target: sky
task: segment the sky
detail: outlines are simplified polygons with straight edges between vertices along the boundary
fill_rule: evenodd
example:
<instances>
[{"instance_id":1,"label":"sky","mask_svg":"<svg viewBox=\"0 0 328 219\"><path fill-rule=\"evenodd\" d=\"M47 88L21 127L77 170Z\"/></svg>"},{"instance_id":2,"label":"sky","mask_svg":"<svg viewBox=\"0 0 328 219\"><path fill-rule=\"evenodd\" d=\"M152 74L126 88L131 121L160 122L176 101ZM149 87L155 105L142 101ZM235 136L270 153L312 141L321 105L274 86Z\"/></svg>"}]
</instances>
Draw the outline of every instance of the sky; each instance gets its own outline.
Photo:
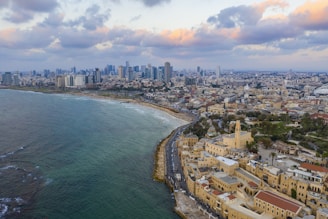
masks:
<instances>
[{"instance_id":1,"label":"sky","mask_svg":"<svg viewBox=\"0 0 328 219\"><path fill-rule=\"evenodd\" d=\"M219 66L223 69L248 70L273 70L328 71L328 0L168 0L10 0L0 0L0 71L15 71L53 69L59 68L69 69L75 65L77 69L102 68L109 64L124 65L127 60L132 65L146 65L161 66L167 61L176 69L196 69L197 65L204 69L214 69Z\"/></svg>"}]
</instances>

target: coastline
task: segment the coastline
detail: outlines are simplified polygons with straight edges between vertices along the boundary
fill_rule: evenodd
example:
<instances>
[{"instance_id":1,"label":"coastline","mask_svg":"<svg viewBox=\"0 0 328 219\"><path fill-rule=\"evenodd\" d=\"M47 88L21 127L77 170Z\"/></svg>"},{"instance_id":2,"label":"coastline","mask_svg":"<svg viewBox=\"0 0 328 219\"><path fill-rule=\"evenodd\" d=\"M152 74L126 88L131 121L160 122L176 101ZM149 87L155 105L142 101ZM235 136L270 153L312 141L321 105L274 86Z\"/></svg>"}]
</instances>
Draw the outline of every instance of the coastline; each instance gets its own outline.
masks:
<instances>
[{"instance_id":1,"label":"coastline","mask_svg":"<svg viewBox=\"0 0 328 219\"><path fill-rule=\"evenodd\" d=\"M47 94L65 94L77 96L82 96L101 99L113 100L124 103L129 103L136 104L162 111L178 119L185 121L186 123L190 123L193 119L190 115L184 113L178 112L176 110L166 107L157 105L147 102L143 102L143 101L130 98L122 98L114 96L100 95L95 92L84 92L80 91L76 92L71 91L63 92L59 92L48 90L23 89L22 89L8 88L13 90L28 91L39 92ZM166 155L165 151L167 142L171 137L175 129L171 133L159 142L156 146L153 157L154 166L153 167L153 172L152 176L153 180L161 183L165 183L169 188L171 190L170 184L167 183L165 178L166 172ZM176 207L172 210L178 215L182 218L188 218L188 213L182 211L177 207L185 204L183 200L179 199L175 199L175 203Z\"/></svg>"}]
</instances>

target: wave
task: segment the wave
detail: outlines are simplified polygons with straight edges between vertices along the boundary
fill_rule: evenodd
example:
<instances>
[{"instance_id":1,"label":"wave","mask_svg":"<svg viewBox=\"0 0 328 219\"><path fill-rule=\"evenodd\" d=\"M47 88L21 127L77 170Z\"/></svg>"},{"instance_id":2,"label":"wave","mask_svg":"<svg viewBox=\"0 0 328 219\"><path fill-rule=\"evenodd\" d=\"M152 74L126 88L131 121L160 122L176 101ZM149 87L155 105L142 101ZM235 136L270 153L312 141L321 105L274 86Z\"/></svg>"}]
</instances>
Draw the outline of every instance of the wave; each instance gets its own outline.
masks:
<instances>
[{"instance_id":1,"label":"wave","mask_svg":"<svg viewBox=\"0 0 328 219\"><path fill-rule=\"evenodd\" d=\"M16 197L14 198L0 198L0 219L11 214L19 213L21 212L21 208L16 206L19 206L25 203L26 203L26 201L20 197Z\"/></svg>"},{"instance_id":2,"label":"wave","mask_svg":"<svg viewBox=\"0 0 328 219\"><path fill-rule=\"evenodd\" d=\"M3 159L9 157L7 156L11 156L20 151L24 150L26 147L27 146L22 146L17 149L13 151L2 154L0 154L0 159Z\"/></svg>"},{"instance_id":3,"label":"wave","mask_svg":"<svg viewBox=\"0 0 328 219\"><path fill-rule=\"evenodd\" d=\"M13 169L17 169L17 167L13 165L10 165L0 168L0 170L4 170Z\"/></svg>"}]
</instances>

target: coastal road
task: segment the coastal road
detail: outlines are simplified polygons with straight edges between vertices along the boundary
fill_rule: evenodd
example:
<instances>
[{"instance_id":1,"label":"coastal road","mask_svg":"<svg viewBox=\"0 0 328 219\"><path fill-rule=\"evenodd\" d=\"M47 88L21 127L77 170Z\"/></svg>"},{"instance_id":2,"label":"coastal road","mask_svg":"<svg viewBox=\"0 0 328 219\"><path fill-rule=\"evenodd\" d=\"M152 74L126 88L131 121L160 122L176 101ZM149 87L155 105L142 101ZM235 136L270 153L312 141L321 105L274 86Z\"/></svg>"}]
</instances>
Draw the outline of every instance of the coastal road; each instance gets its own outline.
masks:
<instances>
[{"instance_id":1,"label":"coastal road","mask_svg":"<svg viewBox=\"0 0 328 219\"><path fill-rule=\"evenodd\" d=\"M166 171L166 178L170 183L173 186L174 190L182 190L186 191L186 196L191 196L191 195L188 191L188 190L185 178L183 173L180 159L178 155L178 151L176 143L176 141L181 134L182 134L185 129L194 124L198 121L198 116L192 123L182 126L176 129L169 140L168 141L166 145L166 166L167 164ZM209 208L209 206L205 204L198 199L196 198L197 201L199 205L200 206L205 210L213 215L218 218L222 218L218 215L213 210ZM176 177L176 174L180 174L181 178L179 181Z\"/></svg>"}]
</instances>

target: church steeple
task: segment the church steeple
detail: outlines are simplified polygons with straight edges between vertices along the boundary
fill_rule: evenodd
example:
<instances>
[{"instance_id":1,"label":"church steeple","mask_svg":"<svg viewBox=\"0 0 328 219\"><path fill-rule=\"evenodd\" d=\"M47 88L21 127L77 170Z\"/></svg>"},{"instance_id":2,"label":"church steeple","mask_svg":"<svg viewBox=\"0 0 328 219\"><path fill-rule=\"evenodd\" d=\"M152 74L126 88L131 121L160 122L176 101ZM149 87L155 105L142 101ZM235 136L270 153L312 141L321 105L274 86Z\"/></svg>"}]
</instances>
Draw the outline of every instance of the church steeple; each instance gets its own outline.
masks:
<instances>
[{"instance_id":1,"label":"church steeple","mask_svg":"<svg viewBox=\"0 0 328 219\"><path fill-rule=\"evenodd\" d=\"M240 139L240 133L241 131L240 120L238 120L236 121L235 130L235 146L236 148L240 148L240 142L241 144Z\"/></svg>"}]
</instances>

